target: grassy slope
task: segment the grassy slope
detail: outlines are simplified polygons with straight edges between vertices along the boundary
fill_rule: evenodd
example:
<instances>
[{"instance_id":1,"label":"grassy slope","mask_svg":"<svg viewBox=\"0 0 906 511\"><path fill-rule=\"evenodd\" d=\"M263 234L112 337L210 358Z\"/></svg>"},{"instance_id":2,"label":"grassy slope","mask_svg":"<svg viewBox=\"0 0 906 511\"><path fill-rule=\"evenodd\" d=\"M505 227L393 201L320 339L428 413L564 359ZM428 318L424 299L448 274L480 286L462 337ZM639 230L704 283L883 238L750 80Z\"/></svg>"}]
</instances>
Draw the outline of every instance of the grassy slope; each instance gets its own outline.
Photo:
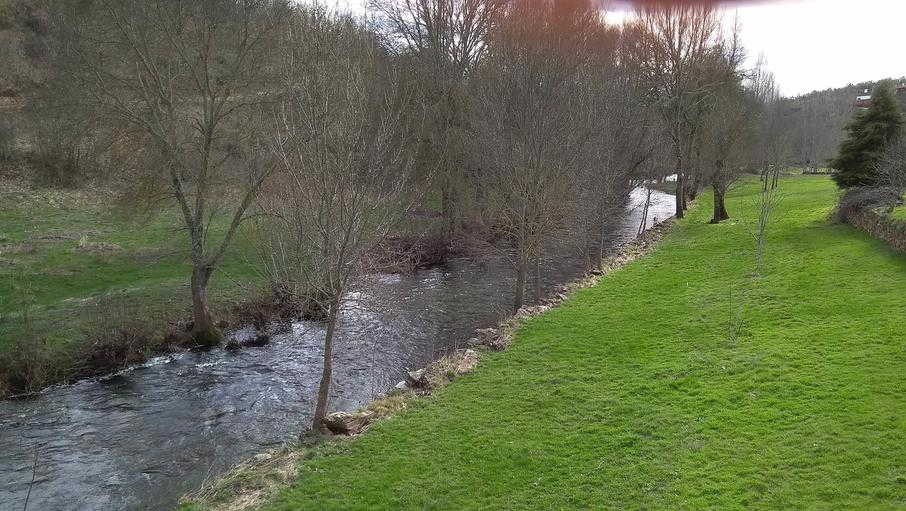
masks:
<instances>
[{"instance_id":1,"label":"grassy slope","mask_svg":"<svg viewBox=\"0 0 906 511\"><path fill-rule=\"evenodd\" d=\"M22 188L14 188L0 192L0 245L32 244L33 253L0 253L0 313L5 317L0 323L0 349L21 332L23 311L27 310L40 336L61 344L81 340L80 334L88 333L99 312L96 303L111 295L118 306L128 301L125 316L145 317L182 315L189 305L188 281L190 273L186 255L187 243L178 218L172 213L165 212L151 217L130 217L112 203L112 198L97 192L63 192ZM255 273L247 261L252 255L251 248L241 247L231 253L222 269L214 278L212 293L215 298L228 296L242 291L235 281L246 282L255 278ZM77 250L82 234L90 242L115 243L123 249L115 252L90 253ZM49 234L76 239L44 240Z\"/></svg>"},{"instance_id":2,"label":"grassy slope","mask_svg":"<svg viewBox=\"0 0 906 511\"><path fill-rule=\"evenodd\" d=\"M893 218L897 220L906 221L906 205L902 205L895 207L892 211L890 215Z\"/></svg>"},{"instance_id":3,"label":"grassy slope","mask_svg":"<svg viewBox=\"0 0 906 511\"><path fill-rule=\"evenodd\" d=\"M903 509L906 505L906 346L902 320L906 313L906 260L850 228L825 222L836 195L827 177L802 177L783 181L785 199L772 226L766 275L755 283L747 276L752 267L750 222L734 220L719 226L705 225L710 206L706 197L654 254L610 276L556 310L526 324L510 351L485 358L478 371L400 416L381 423L361 439L324 448L328 452L303 463L299 483L282 494L273 509L515 509L674 508ZM729 206L736 218L754 218L753 185L733 193ZM731 319L742 305L743 329L734 341L729 334Z\"/></svg>"}]
</instances>

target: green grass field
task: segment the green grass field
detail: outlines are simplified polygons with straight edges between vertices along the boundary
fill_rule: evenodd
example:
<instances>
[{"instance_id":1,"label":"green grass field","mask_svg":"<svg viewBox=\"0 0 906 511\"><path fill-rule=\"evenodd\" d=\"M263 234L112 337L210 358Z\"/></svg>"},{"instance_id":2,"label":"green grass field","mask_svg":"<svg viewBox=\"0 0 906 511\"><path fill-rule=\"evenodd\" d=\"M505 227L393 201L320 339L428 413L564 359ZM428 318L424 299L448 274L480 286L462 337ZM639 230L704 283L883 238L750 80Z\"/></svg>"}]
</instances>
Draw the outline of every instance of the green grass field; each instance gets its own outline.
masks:
<instances>
[{"instance_id":1,"label":"green grass field","mask_svg":"<svg viewBox=\"0 0 906 511\"><path fill-rule=\"evenodd\" d=\"M600 285L580 292L560 308L526 323L510 351L486 356L478 370L429 398L416 401L409 411L382 422L356 441L328 443L301 465L299 481L279 495L271 509L906 509L906 268L906 259L849 227L827 222L837 194L828 177L795 177L782 181L784 198L771 225L764 275L753 279L752 228L756 185L750 183L733 192L728 208L735 219L718 226L706 225L712 207L705 196L654 253L603 279Z\"/></svg>"},{"instance_id":2,"label":"green grass field","mask_svg":"<svg viewBox=\"0 0 906 511\"><path fill-rule=\"evenodd\" d=\"M149 215L129 211L129 206L118 202L113 195L97 191L56 191L26 187L8 187L0 192L0 345L0 352L28 328L53 349L63 350L90 335L103 315L159 321L184 318L190 302L188 283L190 272L187 255L187 242L179 220L173 212L163 211ZM253 266L254 251L241 239L211 283L214 302L229 303L248 290L248 284L258 278ZM161 332L166 324L157 324Z\"/></svg>"},{"instance_id":3,"label":"green grass field","mask_svg":"<svg viewBox=\"0 0 906 511\"><path fill-rule=\"evenodd\" d=\"M894 207L890 213L890 217L896 220L906 221L906 205L902 205Z\"/></svg>"}]
</instances>

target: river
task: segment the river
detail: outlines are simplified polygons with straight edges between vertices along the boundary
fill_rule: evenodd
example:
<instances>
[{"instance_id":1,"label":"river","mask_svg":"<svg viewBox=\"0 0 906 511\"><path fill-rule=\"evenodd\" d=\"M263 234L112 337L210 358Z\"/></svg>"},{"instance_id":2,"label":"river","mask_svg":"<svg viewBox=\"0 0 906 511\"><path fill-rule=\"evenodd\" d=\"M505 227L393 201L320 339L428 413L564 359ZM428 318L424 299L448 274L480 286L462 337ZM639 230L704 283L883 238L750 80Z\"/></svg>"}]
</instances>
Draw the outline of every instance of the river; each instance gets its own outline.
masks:
<instances>
[{"instance_id":1,"label":"river","mask_svg":"<svg viewBox=\"0 0 906 511\"><path fill-rule=\"evenodd\" d=\"M0 402L0 510L22 510L30 485L29 510L172 509L181 495L254 454L293 439L309 421L320 373L323 327L315 322L299 322L265 346L232 352L220 349L163 356L113 375L51 388L28 398ZM403 377L406 370L422 366L468 339L476 328L492 325L511 309L513 272L502 258L492 257L482 261L455 259L444 266L407 275L374 275L351 296L350 304L342 311L335 357L330 411L355 409L384 393ZM638 189L632 192L629 208L612 229L611 247L635 239L646 194ZM546 287L578 278L582 270L581 259L562 254L547 263ZM648 224L672 216L674 196L654 191Z\"/></svg>"}]
</instances>

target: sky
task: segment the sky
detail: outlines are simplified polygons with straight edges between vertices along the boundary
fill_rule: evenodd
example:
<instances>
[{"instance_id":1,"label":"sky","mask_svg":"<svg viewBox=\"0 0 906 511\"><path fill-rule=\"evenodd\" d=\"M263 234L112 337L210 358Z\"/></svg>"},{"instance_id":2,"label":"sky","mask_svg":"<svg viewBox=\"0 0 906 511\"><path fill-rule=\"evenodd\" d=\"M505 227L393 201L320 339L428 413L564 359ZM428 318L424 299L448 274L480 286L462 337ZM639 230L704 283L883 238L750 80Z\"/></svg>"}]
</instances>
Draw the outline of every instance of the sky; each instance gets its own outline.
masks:
<instances>
[{"instance_id":1,"label":"sky","mask_svg":"<svg viewBox=\"0 0 906 511\"><path fill-rule=\"evenodd\" d=\"M737 14L742 28L741 38L752 64L760 55L766 60L767 68L773 72L783 95L794 96L815 90L840 87L850 84L890 77L899 78L906 74L906 0L763 0L759 1L736 1L722 6L724 22L729 27ZM614 0L609 18L615 21L625 18L631 8L622 0ZM361 13L363 0L325 0L341 9Z\"/></svg>"},{"instance_id":2,"label":"sky","mask_svg":"<svg viewBox=\"0 0 906 511\"><path fill-rule=\"evenodd\" d=\"M737 14L741 25L741 38L752 63L761 55L766 60L767 68L773 72L783 95L793 96L816 90L840 87L853 83L891 77L896 78L906 75L906 0L767 0L758 2L736 2L722 7L724 23L729 26ZM624 14L617 12L613 18L619 18Z\"/></svg>"}]
</instances>

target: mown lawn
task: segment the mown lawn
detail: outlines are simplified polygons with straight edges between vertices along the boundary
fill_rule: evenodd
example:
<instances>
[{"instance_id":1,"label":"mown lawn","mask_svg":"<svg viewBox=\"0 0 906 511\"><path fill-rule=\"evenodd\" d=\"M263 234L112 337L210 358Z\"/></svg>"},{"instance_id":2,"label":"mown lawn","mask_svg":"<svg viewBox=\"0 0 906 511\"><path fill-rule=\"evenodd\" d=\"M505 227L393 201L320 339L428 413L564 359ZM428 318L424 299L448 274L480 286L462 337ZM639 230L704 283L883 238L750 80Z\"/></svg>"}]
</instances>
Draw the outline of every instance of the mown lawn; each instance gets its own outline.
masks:
<instances>
[{"instance_id":1,"label":"mown lawn","mask_svg":"<svg viewBox=\"0 0 906 511\"><path fill-rule=\"evenodd\" d=\"M582 291L560 308L527 323L510 351L485 357L478 370L397 417L382 422L358 440L331 444L301 465L299 481L270 506L276 510L315 509L906 509L906 262L906 258L850 228L827 222L837 192L828 177L796 177L782 181L784 199L771 226L764 276L755 279L752 235L755 183L734 191L728 207L735 219L719 226L706 225L710 210L706 196L655 253L605 278L598 286Z\"/></svg>"},{"instance_id":2,"label":"mown lawn","mask_svg":"<svg viewBox=\"0 0 906 511\"><path fill-rule=\"evenodd\" d=\"M906 221L906 205L899 205L892 210L890 214L891 217L897 220Z\"/></svg>"}]
</instances>

